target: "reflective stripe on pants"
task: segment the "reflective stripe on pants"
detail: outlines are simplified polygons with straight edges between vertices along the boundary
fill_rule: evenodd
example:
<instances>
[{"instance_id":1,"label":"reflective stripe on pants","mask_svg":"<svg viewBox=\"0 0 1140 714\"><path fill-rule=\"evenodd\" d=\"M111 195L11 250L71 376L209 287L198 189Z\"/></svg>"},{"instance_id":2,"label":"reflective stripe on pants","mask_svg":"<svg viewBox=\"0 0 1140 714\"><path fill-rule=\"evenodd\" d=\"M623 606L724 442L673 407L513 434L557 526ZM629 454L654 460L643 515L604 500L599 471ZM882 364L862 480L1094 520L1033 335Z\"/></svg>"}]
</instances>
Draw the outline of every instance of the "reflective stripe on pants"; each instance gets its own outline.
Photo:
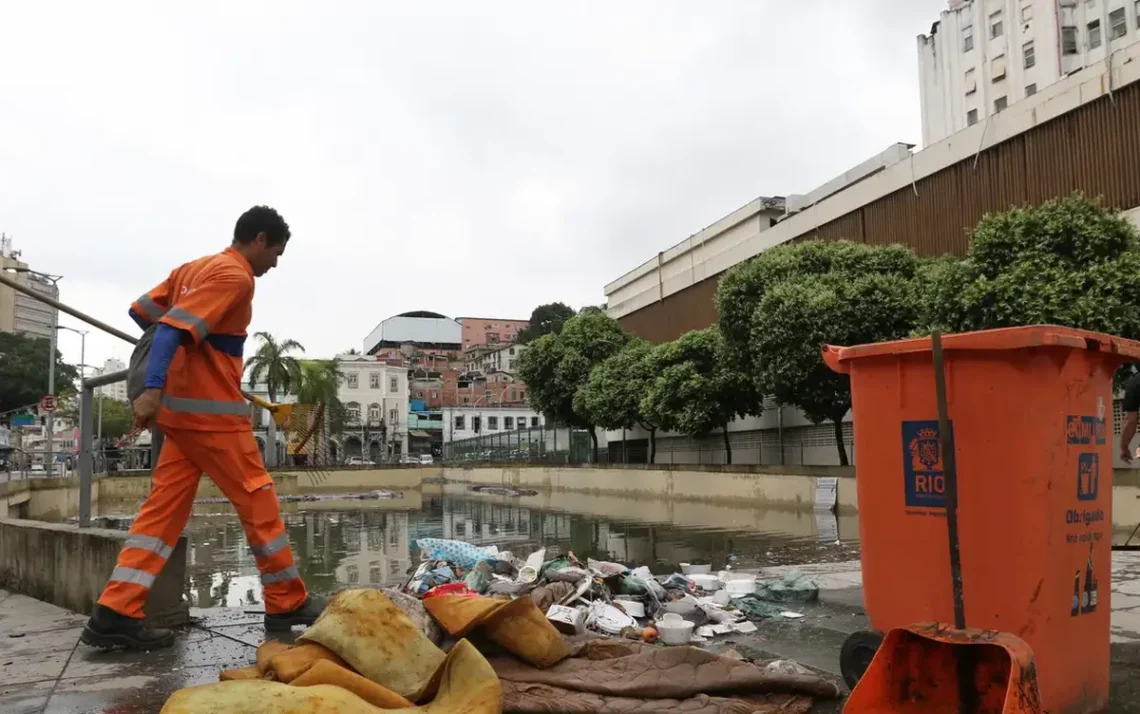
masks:
<instances>
[{"instance_id":1,"label":"reflective stripe on pants","mask_svg":"<svg viewBox=\"0 0 1140 714\"><path fill-rule=\"evenodd\" d=\"M205 471L235 506L262 576L266 613L275 614L294 610L304 603L307 593L295 564L272 481L265 471L253 432L207 432L164 428L165 439L161 455L153 474L153 488L133 524L111 579L98 603L129 617L141 618L148 591L161 571L172 549L168 544L177 542L191 513L200 475Z\"/></svg>"}]
</instances>

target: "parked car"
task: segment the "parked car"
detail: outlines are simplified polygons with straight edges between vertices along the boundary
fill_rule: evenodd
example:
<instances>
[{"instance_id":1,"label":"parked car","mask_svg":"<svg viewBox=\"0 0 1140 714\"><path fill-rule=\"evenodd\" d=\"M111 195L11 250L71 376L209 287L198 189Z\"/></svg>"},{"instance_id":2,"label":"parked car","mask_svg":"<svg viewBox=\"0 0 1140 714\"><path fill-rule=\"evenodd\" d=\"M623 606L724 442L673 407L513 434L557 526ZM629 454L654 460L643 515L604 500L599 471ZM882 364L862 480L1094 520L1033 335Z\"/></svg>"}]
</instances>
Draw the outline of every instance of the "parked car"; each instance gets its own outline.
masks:
<instances>
[{"instance_id":1,"label":"parked car","mask_svg":"<svg viewBox=\"0 0 1140 714\"><path fill-rule=\"evenodd\" d=\"M373 466L376 464L370 460L366 459L362 457L350 457L346 463L346 465L359 467L360 466Z\"/></svg>"},{"instance_id":2,"label":"parked car","mask_svg":"<svg viewBox=\"0 0 1140 714\"><path fill-rule=\"evenodd\" d=\"M420 455L419 460L421 464L426 465L430 465L434 463L434 459L433 455L429 453L425 453Z\"/></svg>"}]
</instances>

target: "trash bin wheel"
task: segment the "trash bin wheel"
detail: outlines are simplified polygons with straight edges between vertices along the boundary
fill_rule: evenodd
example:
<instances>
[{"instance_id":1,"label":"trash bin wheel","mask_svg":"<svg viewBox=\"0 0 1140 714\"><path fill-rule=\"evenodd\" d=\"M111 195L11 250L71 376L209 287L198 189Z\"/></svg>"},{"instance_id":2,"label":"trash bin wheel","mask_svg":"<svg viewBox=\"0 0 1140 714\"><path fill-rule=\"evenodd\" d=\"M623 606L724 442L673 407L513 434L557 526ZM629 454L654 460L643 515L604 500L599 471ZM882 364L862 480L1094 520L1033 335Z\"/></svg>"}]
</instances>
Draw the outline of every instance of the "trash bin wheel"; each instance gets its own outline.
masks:
<instances>
[{"instance_id":1,"label":"trash bin wheel","mask_svg":"<svg viewBox=\"0 0 1140 714\"><path fill-rule=\"evenodd\" d=\"M843 643L840 654L840 668L843 679L848 686L853 689L866 671L884 639L882 633L871 631L859 631L850 635Z\"/></svg>"}]
</instances>

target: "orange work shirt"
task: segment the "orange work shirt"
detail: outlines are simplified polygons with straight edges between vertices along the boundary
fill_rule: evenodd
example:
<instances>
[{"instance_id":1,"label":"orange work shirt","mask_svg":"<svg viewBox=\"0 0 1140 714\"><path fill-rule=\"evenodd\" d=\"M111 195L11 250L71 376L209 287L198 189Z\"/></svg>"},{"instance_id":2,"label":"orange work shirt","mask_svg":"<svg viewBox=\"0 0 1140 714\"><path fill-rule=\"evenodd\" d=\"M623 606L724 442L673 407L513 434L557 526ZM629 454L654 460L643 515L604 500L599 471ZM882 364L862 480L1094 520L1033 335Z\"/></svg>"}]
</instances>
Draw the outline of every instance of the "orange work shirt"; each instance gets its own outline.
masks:
<instances>
[{"instance_id":1,"label":"orange work shirt","mask_svg":"<svg viewBox=\"0 0 1140 714\"><path fill-rule=\"evenodd\" d=\"M252 267L242 255L231 247L220 252L177 267L167 279L132 304L133 311L151 322L159 321L181 330L186 335L174 356L168 371L157 423L162 427L217 432L233 432L251 429L250 408L241 393L244 344L252 314L254 279Z\"/></svg>"}]
</instances>

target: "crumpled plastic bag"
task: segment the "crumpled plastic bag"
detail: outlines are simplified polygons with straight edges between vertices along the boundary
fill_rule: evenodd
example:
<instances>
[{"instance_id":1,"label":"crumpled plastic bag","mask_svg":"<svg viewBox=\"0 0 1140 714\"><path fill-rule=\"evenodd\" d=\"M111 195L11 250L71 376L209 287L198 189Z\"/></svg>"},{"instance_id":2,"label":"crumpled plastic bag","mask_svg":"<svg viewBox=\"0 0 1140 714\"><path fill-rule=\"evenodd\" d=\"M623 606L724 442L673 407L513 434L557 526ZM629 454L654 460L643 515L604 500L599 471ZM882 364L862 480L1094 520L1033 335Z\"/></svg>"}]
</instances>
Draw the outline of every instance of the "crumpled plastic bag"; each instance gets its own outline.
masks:
<instances>
[{"instance_id":1,"label":"crumpled plastic bag","mask_svg":"<svg viewBox=\"0 0 1140 714\"><path fill-rule=\"evenodd\" d=\"M749 594L732 600L732 604L746 616L749 620L757 620L768 619L778 617L784 608L762 600L756 594Z\"/></svg>"},{"instance_id":2,"label":"crumpled plastic bag","mask_svg":"<svg viewBox=\"0 0 1140 714\"><path fill-rule=\"evenodd\" d=\"M532 590L535 586L533 583L525 583L512 580L510 581L496 580L490 584L486 594L491 595L499 595L520 596Z\"/></svg>"},{"instance_id":3,"label":"crumpled plastic bag","mask_svg":"<svg viewBox=\"0 0 1140 714\"><path fill-rule=\"evenodd\" d=\"M672 602L665 604L662 609L662 613L671 613L676 614L698 626L705 625L708 621L708 615L695 601L687 597L685 599Z\"/></svg>"},{"instance_id":4,"label":"crumpled plastic bag","mask_svg":"<svg viewBox=\"0 0 1140 714\"><path fill-rule=\"evenodd\" d=\"M578 583L585 579L591 578L591 574L586 570L582 568L570 566L552 570L548 569L544 571L544 577L551 582L561 582Z\"/></svg>"},{"instance_id":5,"label":"crumpled plastic bag","mask_svg":"<svg viewBox=\"0 0 1140 714\"><path fill-rule=\"evenodd\" d=\"M481 595L487 592L492 582L493 569L490 563L486 562L478 562L467 574L464 581L468 589L473 592Z\"/></svg>"},{"instance_id":6,"label":"crumpled plastic bag","mask_svg":"<svg viewBox=\"0 0 1140 714\"><path fill-rule=\"evenodd\" d=\"M771 602L783 602L809 603L818 600L819 588L817 583L797 570L791 570L781 578L762 582L758 584L756 595L761 599Z\"/></svg>"},{"instance_id":7,"label":"crumpled plastic bag","mask_svg":"<svg viewBox=\"0 0 1140 714\"><path fill-rule=\"evenodd\" d=\"M416 540L416 545L421 551L425 558L431 560L443 560L465 569L473 567L479 562L492 562L498 559L498 550L479 547L463 541L450 540L431 538L425 538Z\"/></svg>"},{"instance_id":8,"label":"crumpled plastic bag","mask_svg":"<svg viewBox=\"0 0 1140 714\"><path fill-rule=\"evenodd\" d=\"M604 579L628 573L629 569L625 566L618 563L588 559L587 564L589 571L595 575Z\"/></svg>"},{"instance_id":9,"label":"crumpled plastic bag","mask_svg":"<svg viewBox=\"0 0 1140 714\"><path fill-rule=\"evenodd\" d=\"M560 604L578 590L574 584L567 582L551 582L534 589L530 594L539 610L545 614L553 604Z\"/></svg>"}]
</instances>

